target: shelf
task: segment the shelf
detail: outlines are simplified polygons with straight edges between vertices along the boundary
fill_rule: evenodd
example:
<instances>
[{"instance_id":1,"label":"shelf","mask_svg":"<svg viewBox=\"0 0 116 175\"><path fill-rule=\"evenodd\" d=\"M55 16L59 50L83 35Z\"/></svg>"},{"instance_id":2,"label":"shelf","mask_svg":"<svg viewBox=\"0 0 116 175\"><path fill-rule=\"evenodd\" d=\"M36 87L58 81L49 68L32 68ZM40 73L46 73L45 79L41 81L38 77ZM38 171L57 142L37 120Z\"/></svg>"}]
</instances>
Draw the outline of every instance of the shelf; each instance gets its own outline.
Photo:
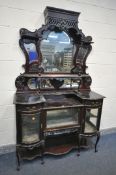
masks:
<instances>
[{"instance_id":1,"label":"shelf","mask_svg":"<svg viewBox=\"0 0 116 175\"><path fill-rule=\"evenodd\" d=\"M24 93L19 93L15 94L14 103L15 104L21 104L28 105L29 104L30 105L31 104L44 103L45 101L44 97L36 92L37 93L28 93L22 94Z\"/></svg>"},{"instance_id":2,"label":"shelf","mask_svg":"<svg viewBox=\"0 0 116 175\"><path fill-rule=\"evenodd\" d=\"M85 122L85 128L84 133L95 133L97 131L96 127L89 123L90 122Z\"/></svg>"},{"instance_id":3,"label":"shelf","mask_svg":"<svg viewBox=\"0 0 116 175\"><path fill-rule=\"evenodd\" d=\"M45 153L44 154L58 155L66 154L73 150L73 149L77 149L77 144L68 144L64 145L56 146L48 148L45 149Z\"/></svg>"},{"instance_id":4,"label":"shelf","mask_svg":"<svg viewBox=\"0 0 116 175\"><path fill-rule=\"evenodd\" d=\"M38 75L40 74L22 74L20 75L24 77L28 77L32 78L30 77L34 78L32 77L45 78L52 78L50 79L55 78L76 78L89 77L89 75L87 74L80 75L74 74L54 74L56 73L53 74L46 73L42 74Z\"/></svg>"}]
</instances>

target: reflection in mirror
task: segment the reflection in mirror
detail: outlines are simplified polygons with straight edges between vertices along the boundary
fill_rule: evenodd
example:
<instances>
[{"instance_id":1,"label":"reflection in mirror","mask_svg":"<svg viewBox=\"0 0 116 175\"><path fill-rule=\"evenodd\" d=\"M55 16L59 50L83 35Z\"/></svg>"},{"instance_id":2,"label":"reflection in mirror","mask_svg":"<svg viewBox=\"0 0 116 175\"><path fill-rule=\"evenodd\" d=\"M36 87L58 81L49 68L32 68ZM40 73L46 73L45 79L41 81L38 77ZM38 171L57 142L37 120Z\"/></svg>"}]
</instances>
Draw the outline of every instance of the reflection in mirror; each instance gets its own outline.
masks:
<instances>
[{"instance_id":1,"label":"reflection in mirror","mask_svg":"<svg viewBox=\"0 0 116 175\"><path fill-rule=\"evenodd\" d=\"M71 80L71 84L72 88L78 88L79 86L80 80L76 79L78 78L74 78L72 79Z\"/></svg>"},{"instance_id":2,"label":"reflection in mirror","mask_svg":"<svg viewBox=\"0 0 116 175\"><path fill-rule=\"evenodd\" d=\"M57 82L57 80L61 82L61 86L58 88L78 88L79 84L79 83L78 79L74 78L73 79L71 78L56 78L56 80L55 85ZM54 88L53 83L50 82L53 82L51 81L55 79L47 79L43 78L42 80L41 78L41 88ZM56 86L58 86L57 84Z\"/></svg>"},{"instance_id":3,"label":"reflection in mirror","mask_svg":"<svg viewBox=\"0 0 116 175\"><path fill-rule=\"evenodd\" d=\"M42 78L41 81L41 88L51 88L52 86L50 83L49 79Z\"/></svg>"},{"instance_id":4,"label":"reflection in mirror","mask_svg":"<svg viewBox=\"0 0 116 175\"><path fill-rule=\"evenodd\" d=\"M73 78L74 79L70 78L65 78L64 81L64 83L62 87L65 88L78 88L79 84L79 81L78 80Z\"/></svg>"},{"instance_id":5,"label":"reflection in mirror","mask_svg":"<svg viewBox=\"0 0 116 175\"><path fill-rule=\"evenodd\" d=\"M40 86L40 79L38 78L30 78L28 81L28 85L29 89L38 89Z\"/></svg>"},{"instance_id":6,"label":"reflection in mirror","mask_svg":"<svg viewBox=\"0 0 116 175\"><path fill-rule=\"evenodd\" d=\"M43 67L46 72L69 72L70 74L70 71L73 65L72 64L73 49L73 45L70 40L69 36L64 32L50 32L50 33L47 38L41 41L41 45L42 59L43 59L42 64Z\"/></svg>"},{"instance_id":7,"label":"reflection in mirror","mask_svg":"<svg viewBox=\"0 0 116 175\"><path fill-rule=\"evenodd\" d=\"M24 46L27 52L29 59L29 63L31 63L38 60L38 55L35 44L33 43L28 43L30 44L24 43Z\"/></svg>"}]
</instances>

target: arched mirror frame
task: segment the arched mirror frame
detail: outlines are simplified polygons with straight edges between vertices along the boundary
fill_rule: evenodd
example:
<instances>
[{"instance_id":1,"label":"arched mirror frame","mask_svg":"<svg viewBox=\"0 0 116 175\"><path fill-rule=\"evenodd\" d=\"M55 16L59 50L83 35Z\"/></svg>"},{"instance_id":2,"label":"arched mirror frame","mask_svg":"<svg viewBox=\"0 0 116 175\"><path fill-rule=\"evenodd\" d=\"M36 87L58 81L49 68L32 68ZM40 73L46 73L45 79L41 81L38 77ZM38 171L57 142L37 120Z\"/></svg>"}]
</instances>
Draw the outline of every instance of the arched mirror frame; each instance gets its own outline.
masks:
<instances>
[{"instance_id":1,"label":"arched mirror frame","mask_svg":"<svg viewBox=\"0 0 116 175\"><path fill-rule=\"evenodd\" d=\"M41 64L42 62L42 55L40 47L41 43L42 40L45 39L45 34L46 32L46 37L48 36L50 32L54 31L54 32L58 30L61 31L65 32L69 37L71 41L71 42L75 47L76 48L75 51L73 58L72 57L73 63L73 67L70 71L69 73L65 72L61 72L61 73L68 74L73 73L71 74L76 74L80 75L82 74L86 74L86 68L87 68L86 64L86 60L92 48L91 44L92 42L92 38L93 37L89 36L86 37L83 33L78 27L78 21L71 23L71 19L67 21L63 19L58 22L59 18L57 20L57 17L55 22L54 22L53 18L51 23L48 19L46 23L46 24L34 32L30 32L29 30L23 28L20 30L20 34L21 38L19 41L20 46L24 53L26 58L26 62L24 66L25 70L25 73L48 73L52 74L55 72L44 72L44 70ZM29 63L29 57L24 46L24 42L30 42L35 43L38 55L38 61L35 61L30 64ZM60 72L56 72L54 73L60 74ZM78 15L79 17L79 12Z\"/></svg>"},{"instance_id":2,"label":"arched mirror frame","mask_svg":"<svg viewBox=\"0 0 116 175\"><path fill-rule=\"evenodd\" d=\"M42 57L41 53L40 48L38 45L38 37L36 36L36 32L31 32L28 30L24 28L21 28L20 31L20 35L21 37L19 41L19 44L25 56L26 60L25 64L23 66L25 70L25 73L37 73L40 66L41 65ZM36 51L38 56L38 58L30 63L29 58L29 56L25 47L25 44L32 44L30 43L35 44Z\"/></svg>"},{"instance_id":3,"label":"arched mirror frame","mask_svg":"<svg viewBox=\"0 0 116 175\"><path fill-rule=\"evenodd\" d=\"M40 47L41 52L42 56L42 64L45 73L71 73L71 70L74 66L73 55L74 57L74 45L72 40L66 32L61 30L57 27L53 27L55 28L51 31L49 29L49 33L48 31L44 32L43 36L43 40L41 40Z\"/></svg>"},{"instance_id":4,"label":"arched mirror frame","mask_svg":"<svg viewBox=\"0 0 116 175\"><path fill-rule=\"evenodd\" d=\"M41 43L43 40L43 39L47 39L50 33L53 32L57 32L55 33L60 32L62 33L63 31L66 35L67 33L68 38L69 36L70 42L73 46L73 42L72 39L67 32L67 31L61 29L57 27L52 25L53 26L49 26L47 31L46 29L43 33L43 36L46 34L48 35L45 37L42 37L42 38L41 42L40 41L40 46L41 48ZM68 72L63 71L65 72L56 72L58 71L54 72L44 72L47 73L54 74L52 73L61 74L59 73L67 74L71 73L71 70ZM72 58L72 64L74 65L74 61L72 57L71 60ZM73 67L74 67L75 66L73 66Z\"/></svg>"}]
</instances>

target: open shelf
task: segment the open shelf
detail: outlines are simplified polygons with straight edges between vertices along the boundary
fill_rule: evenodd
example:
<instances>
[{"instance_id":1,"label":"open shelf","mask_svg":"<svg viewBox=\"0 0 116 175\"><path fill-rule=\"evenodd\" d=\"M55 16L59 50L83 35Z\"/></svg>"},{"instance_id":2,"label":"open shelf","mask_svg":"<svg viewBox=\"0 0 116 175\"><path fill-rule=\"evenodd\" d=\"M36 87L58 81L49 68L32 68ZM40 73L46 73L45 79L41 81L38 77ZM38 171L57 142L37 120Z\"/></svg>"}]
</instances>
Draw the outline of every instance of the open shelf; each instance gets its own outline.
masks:
<instances>
[{"instance_id":1,"label":"open shelf","mask_svg":"<svg viewBox=\"0 0 116 175\"><path fill-rule=\"evenodd\" d=\"M97 131L96 127L89 122L85 122L85 128L84 132L87 133L93 133Z\"/></svg>"}]
</instances>

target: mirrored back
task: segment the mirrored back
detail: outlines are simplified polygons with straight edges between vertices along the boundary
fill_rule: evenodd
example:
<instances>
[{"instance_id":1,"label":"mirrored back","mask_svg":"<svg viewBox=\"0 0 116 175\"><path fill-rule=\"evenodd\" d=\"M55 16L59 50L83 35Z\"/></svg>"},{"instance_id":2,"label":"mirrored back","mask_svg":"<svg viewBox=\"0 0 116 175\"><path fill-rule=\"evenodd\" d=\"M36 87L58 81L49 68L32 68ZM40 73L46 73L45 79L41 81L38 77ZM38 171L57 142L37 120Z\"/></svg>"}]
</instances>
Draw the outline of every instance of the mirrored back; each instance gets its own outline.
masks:
<instances>
[{"instance_id":1,"label":"mirrored back","mask_svg":"<svg viewBox=\"0 0 116 175\"><path fill-rule=\"evenodd\" d=\"M63 31L59 32L51 31L53 32L50 32L47 38L42 40L41 43L40 47L42 55L42 67L43 67L45 72L63 72L70 73L71 69L73 66L73 45L70 40L69 36Z\"/></svg>"}]
</instances>

